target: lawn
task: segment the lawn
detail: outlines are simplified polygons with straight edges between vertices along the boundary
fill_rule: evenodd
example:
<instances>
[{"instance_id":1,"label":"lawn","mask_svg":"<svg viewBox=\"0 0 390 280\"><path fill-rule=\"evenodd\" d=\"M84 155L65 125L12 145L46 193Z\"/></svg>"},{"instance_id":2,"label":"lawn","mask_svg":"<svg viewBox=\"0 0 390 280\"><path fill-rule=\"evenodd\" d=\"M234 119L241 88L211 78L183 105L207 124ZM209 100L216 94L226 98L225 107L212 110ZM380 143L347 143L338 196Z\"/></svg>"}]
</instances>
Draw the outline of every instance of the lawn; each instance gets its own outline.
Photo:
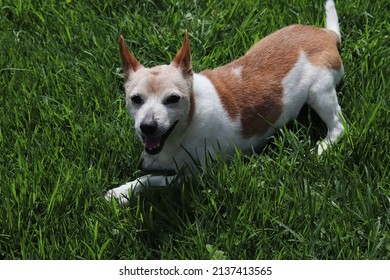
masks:
<instances>
[{"instance_id":1,"label":"lawn","mask_svg":"<svg viewBox=\"0 0 390 280\"><path fill-rule=\"evenodd\" d=\"M134 197L127 208L103 198L104 191L140 176L139 163L142 148L132 128L132 122L126 111L122 86L123 76L117 43L120 33L124 36L131 51L146 66L169 63L182 43L184 31L188 30L190 36L194 70L199 71L226 63L242 55L259 39L284 26L295 23L324 26L324 1L294 0L290 1L184 0L139 1L109 0L64 1L0 0L0 259L390 259L390 171L389 166L390 126L389 100L390 1L337 1L343 44L341 50L346 73L339 87L339 100L348 124L348 131L332 149L319 158L312 151L319 137L324 137L324 126L312 111L304 110L299 119L280 131L260 153L251 155L236 154L229 164L218 159L192 183L176 184L169 188Z\"/></svg>"}]
</instances>

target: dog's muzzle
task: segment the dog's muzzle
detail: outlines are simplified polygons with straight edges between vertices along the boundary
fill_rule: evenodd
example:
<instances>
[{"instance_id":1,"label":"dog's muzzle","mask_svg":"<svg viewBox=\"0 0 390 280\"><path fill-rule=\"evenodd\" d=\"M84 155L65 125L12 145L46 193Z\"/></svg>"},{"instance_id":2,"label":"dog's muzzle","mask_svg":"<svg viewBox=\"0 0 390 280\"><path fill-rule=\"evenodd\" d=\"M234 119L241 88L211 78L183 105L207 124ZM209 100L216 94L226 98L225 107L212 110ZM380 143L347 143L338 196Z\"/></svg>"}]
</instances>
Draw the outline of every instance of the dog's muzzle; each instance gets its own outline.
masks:
<instances>
[{"instance_id":1,"label":"dog's muzzle","mask_svg":"<svg viewBox=\"0 0 390 280\"><path fill-rule=\"evenodd\" d=\"M157 123L155 123L141 124L140 128L142 133L142 137L144 145L144 148L147 153L151 155L155 155L159 153L162 149L167 138L171 133L174 129L178 121L176 121L165 133L159 136L154 135L157 129Z\"/></svg>"}]
</instances>

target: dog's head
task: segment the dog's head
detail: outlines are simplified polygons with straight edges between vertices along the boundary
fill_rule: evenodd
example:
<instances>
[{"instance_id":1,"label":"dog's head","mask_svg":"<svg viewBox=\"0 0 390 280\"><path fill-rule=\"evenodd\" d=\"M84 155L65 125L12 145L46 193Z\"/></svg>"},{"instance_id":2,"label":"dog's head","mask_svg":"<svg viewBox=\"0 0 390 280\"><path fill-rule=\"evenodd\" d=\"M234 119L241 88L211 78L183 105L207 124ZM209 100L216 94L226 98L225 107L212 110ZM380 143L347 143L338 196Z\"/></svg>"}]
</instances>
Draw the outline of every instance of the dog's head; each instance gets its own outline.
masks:
<instances>
[{"instance_id":1,"label":"dog's head","mask_svg":"<svg viewBox=\"0 0 390 280\"><path fill-rule=\"evenodd\" d=\"M185 37L185 41L173 60L169 65L156 66L152 68L147 68L142 66L129 51L122 36L119 41L119 47L125 74L125 81L124 85L126 94L126 106L135 123L135 128L137 133L143 141L145 150L149 154L154 155L160 153L168 137L177 138L183 133L191 119L193 111L193 100L192 91L193 75L188 34L186 32Z\"/></svg>"}]
</instances>

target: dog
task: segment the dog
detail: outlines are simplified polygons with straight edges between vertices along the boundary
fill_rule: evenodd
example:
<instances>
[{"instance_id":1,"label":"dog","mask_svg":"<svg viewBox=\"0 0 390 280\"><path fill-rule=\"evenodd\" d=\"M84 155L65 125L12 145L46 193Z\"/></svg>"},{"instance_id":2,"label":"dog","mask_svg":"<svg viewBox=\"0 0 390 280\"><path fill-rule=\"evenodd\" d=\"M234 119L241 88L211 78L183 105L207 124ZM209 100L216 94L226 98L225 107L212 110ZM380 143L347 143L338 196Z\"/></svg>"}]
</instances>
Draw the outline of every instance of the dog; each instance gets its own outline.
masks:
<instances>
[{"instance_id":1,"label":"dog","mask_svg":"<svg viewBox=\"0 0 390 280\"><path fill-rule=\"evenodd\" d=\"M197 74L193 72L190 51L190 41L186 31L183 44L170 64L147 68L141 65L128 49L121 35L119 41L119 48L125 75L124 85L126 96L126 106L134 121L135 129L144 146L142 168L151 173L107 192L105 196L107 200L114 198L124 204L128 203L129 192L137 193L145 187L155 186L162 187L169 185L176 177L175 173L183 169L193 168L197 164L204 167L209 157L213 157L218 153L226 157L233 154L236 148L247 154L264 146L275 131L289 121L296 117L305 103L315 111L329 128L326 137L318 144L318 155L337 140L344 130L344 123L335 88L342 78L344 73L343 65L339 52L341 38L337 12L333 0L328 0L325 5L326 15L326 28L298 25L289 26L275 32L259 41L242 57L226 65ZM152 175L157 171L169 171L162 175Z\"/></svg>"}]
</instances>

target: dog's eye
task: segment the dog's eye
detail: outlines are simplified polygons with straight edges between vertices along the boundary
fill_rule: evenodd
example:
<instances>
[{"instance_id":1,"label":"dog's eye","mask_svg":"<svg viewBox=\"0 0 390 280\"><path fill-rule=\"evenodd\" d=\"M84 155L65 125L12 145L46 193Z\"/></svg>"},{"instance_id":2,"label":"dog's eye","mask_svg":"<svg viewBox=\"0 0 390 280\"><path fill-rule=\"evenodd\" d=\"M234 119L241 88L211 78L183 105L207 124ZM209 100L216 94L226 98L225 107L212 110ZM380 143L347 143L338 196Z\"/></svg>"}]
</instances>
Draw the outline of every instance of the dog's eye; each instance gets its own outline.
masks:
<instances>
[{"instance_id":1,"label":"dog's eye","mask_svg":"<svg viewBox=\"0 0 390 280\"><path fill-rule=\"evenodd\" d=\"M131 97L131 101L135 104L142 104L143 102L142 98L138 95L135 95Z\"/></svg>"},{"instance_id":2,"label":"dog's eye","mask_svg":"<svg viewBox=\"0 0 390 280\"><path fill-rule=\"evenodd\" d=\"M174 94L174 95L169 96L164 102L164 104L173 104L178 102L181 98L180 96Z\"/></svg>"}]
</instances>

